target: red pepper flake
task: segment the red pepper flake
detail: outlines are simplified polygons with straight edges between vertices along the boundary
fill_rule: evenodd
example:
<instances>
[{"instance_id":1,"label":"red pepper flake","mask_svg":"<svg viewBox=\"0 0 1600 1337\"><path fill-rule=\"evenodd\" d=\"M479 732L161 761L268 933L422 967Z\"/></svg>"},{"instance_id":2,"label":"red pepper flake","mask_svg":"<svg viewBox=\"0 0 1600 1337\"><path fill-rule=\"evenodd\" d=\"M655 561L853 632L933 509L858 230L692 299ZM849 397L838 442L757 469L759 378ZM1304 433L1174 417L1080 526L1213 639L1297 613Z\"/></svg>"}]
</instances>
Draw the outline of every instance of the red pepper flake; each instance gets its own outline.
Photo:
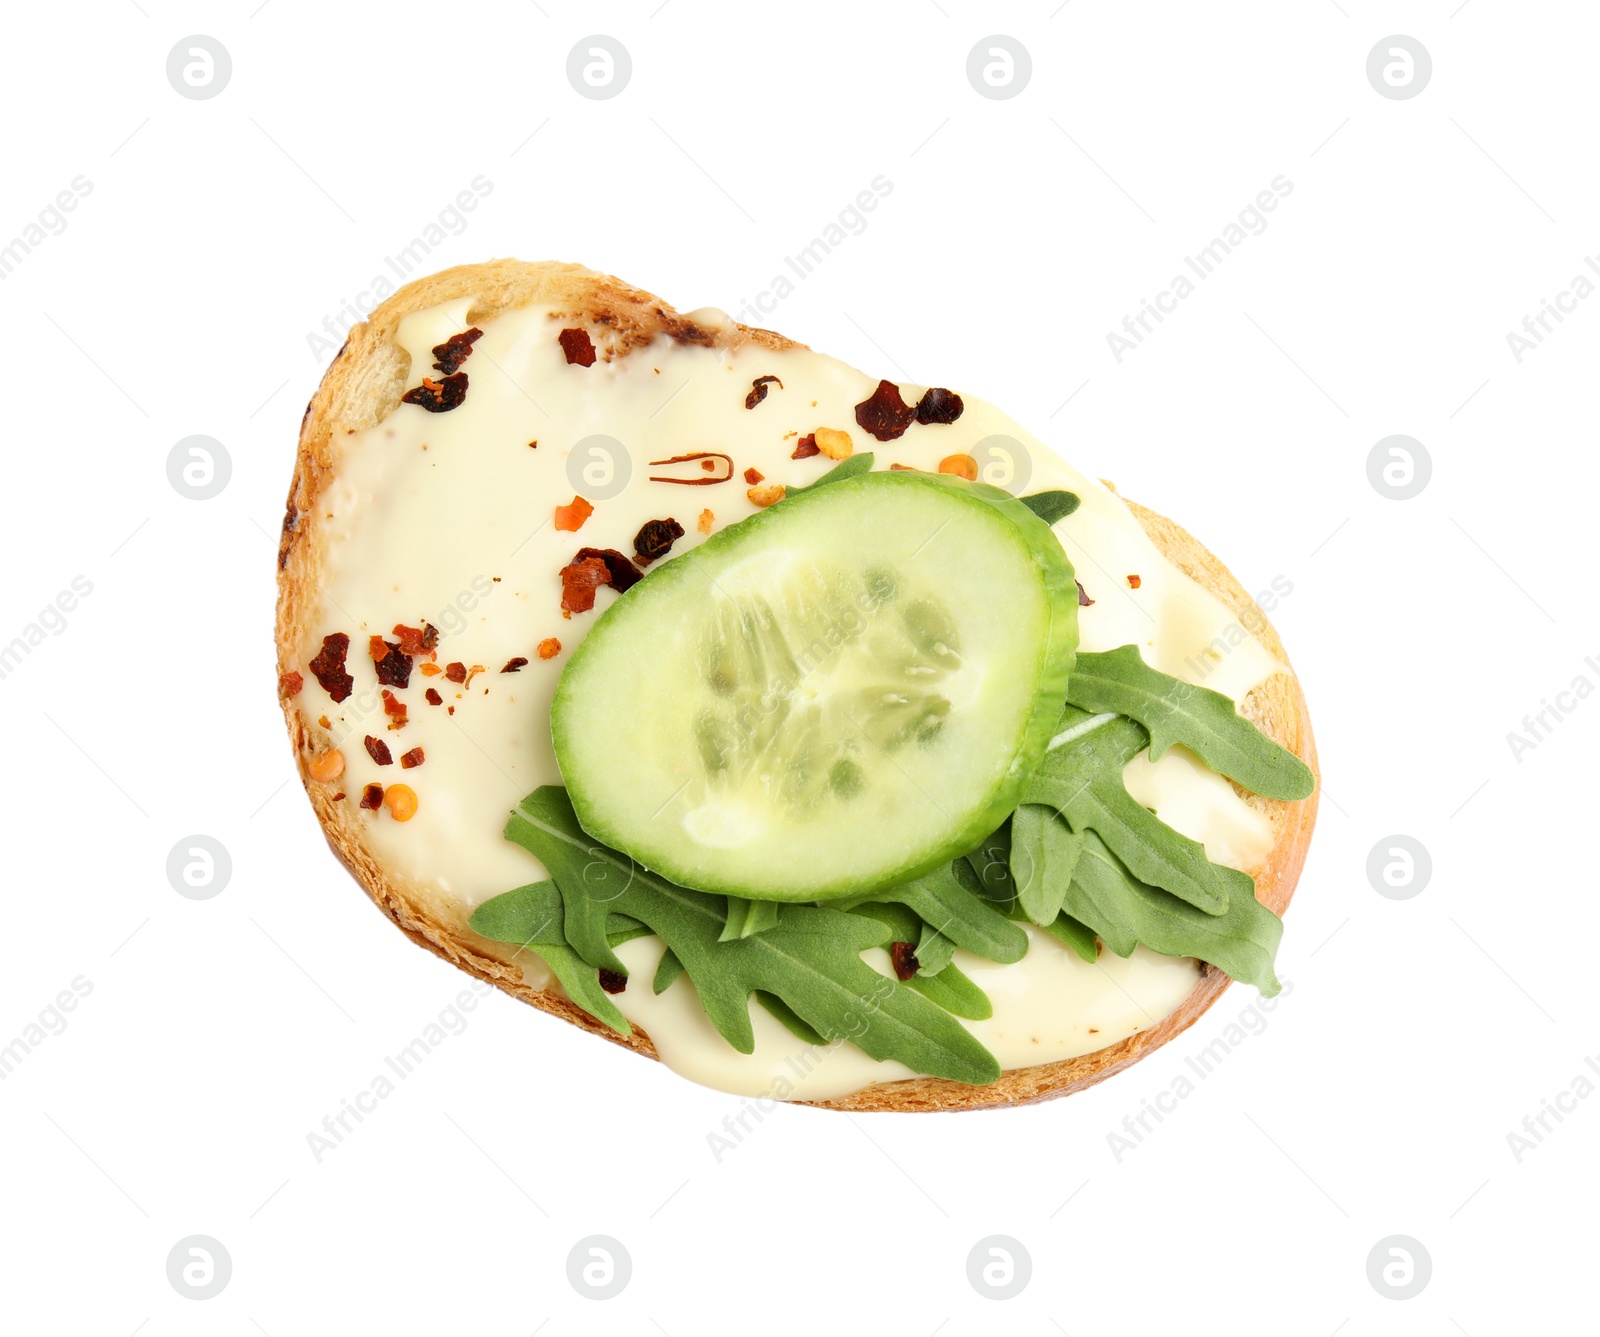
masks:
<instances>
[{"instance_id":1,"label":"red pepper flake","mask_svg":"<svg viewBox=\"0 0 1600 1337\"><path fill-rule=\"evenodd\" d=\"M425 693L425 699L428 704L435 706L442 704L442 697L436 689L429 687Z\"/></svg>"},{"instance_id":2,"label":"red pepper flake","mask_svg":"<svg viewBox=\"0 0 1600 1337\"><path fill-rule=\"evenodd\" d=\"M646 522L637 533L633 541L636 558L640 565L647 565L667 554L677 539L683 536L685 530L673 517L654 519Z\"/></svg>"},{"instance_id":3,"label":"red pepper flake","mask_svg":"<svg viewBox=\"0 0 1600 1337\"><path fill-rule=\"evenodd\" d=\"M365 747L374 762L380 766L386 766L392 764L392 755L386 742L379 738L369 735L364 738Z\"/></svg>"},{"instance_id":4,"label":"red pepper flake","mask_svg":"<svg viewBox=\"0 0 1600 1337\"><path fill-rule=\"evenodd\" d=\"M468 375L461 371L437 381L425 376L421 384L402 395L402 402L419 406L429 412L436 413L451 411L465 401L468 385Z\"/></svg>"},{"instance_id":5,"label":"red pepper flake","mask_svg":"<svg viewBox=\"0 0 1600 1337\"><path fill-rule=\"evenodd\" d=\"M915 953L914 944L902 941L890 943L891 962L897 978L903 982L912 978L920 967Z\"/></svg>"},{"instance_id":6,"label":"red pepper flake","mask_svg":"<svg viewBox=\"0 0 1600 1337\"><path fill-rule=\"evenodd\" d=\"M402 652L401 646L395 642L388 642L378 635L370 638L370 651L373 657L378 681L381 685L403 688L408 686L413 661L410 656Z\"/></svg>"},{"instance_id":7,"label":"red pepper flake","mask_svg":"<svg viewBox=\"0 0 1600 1337\"><path fill-rule=\"evenodd\" d=\"M510 659L500 671L502 674L515 673L530 662L527 657L518 656Z\"/></svg>"},{"instance_id":8,"label":"red pepper flake","mask_svg":"<svg viewBox=\"0 0 1600 1337\"><path fill-rule=\"evenodd\" d=\"M1092 606L1096 601L1089 597L1080 581L1075 581L1077 588L1079 606L1082 607Z\"/></svg>"},{"instance_id":9,"label":"red pepper flake","mask_svg":"<svg viewBox=\"0 0 1600 1337\"><path fill-rule=\"evenodd\" d=\"M542 660L550 660L559 654L562 648L559 639L552 637L541 640L537 648L538 657Z\"/></svg>"},{"instance_id":10,"label":"red pepper flake","mask_svg":"<svg viewBox=\"0 0 1600 1337\"><path fill-rule=\"evenodd\" d=\"M382 689L381 694L384 713L390 717L391 721L389 728L395 730L405 727L407 720L407 706L401 702L388 689Z\"/></svg>"},{"instance_id":11,"label":"red pepper flake","mask_svg":"<svg viewBox=\"0 0 1600 1337\"><path fill-rule=\"evenodd\" d=\"M424 662L420 667L419 671L425 676L437 676L444 671L434 662Z\"/></svg>"},{"instance_id":12,"label":"red pepper flake","mask_svg":"<svg viewBox=\"0 0 1600 1337\"><path fill-rule=\"evenodd\" d=\"M596 352L589 334L584 329L569 328L561 331L558 337L567 362L585 367L591 366L596 361Z\"/></svg>"},{"instance_id":13,"label":"red pepper flake","mask_svg":"<svg viewBox=\"0 0 1600 1337\"><path fill-rule=\"evenodd\" d=\"M381 807L383 798L383 785L373 783L365 786L360 803L362 809L376 811Z\"/></svg>"},{"instance_id":14,"label":"red pepper flake","mask_svg":"<svg viewBox=\"0 0 1600 1337\"><path fill-rule=\"evenodd\" d=\"M577 559L559 572L563 590L561 608L567 613L591 611L593 607L597 588L610 582L610 573L604 560L597 557Z\"/></svg>"},{"instance_id":15,"label":"red pepper flake","mask_svg":"<svg viewBox=\"0 0 1600 1337\"><path fill-rule=\"evenodd\" d=\"M536 440L528 442L528 447L531 449L537 449L538 443Z\"/></svg>"},{"instance_id":16,"label":"red pepper flake","mask_svg":"<svg viewBox=\"0 0 1600 1337\"><path fill-rule=\"evenodd\" d=\"M764 475L757 469L751 467L744 470L744 476L746 483L753 486L764 481Z\"/></svg>"},{"instance_id":17,"label":"red pepper flake","mask_svg":"<svg viewBox=\"0 0 1600 1337\"><path fill-rule=\"evenodd\" d=\"M291 698L299 694L303 687L303 676L297 671L291 671L280 675L279 682L279 688L280 696L286 699Z\"/></svg>"},{"instance_id":18,"label":"red pepper flake","mask_svg":"<svg viewBox=\"0 0 1600 1337\"><path fill-rule=\"evenodd\" d=\"M747 410L753 409L767 397L769 384L776 383L782 389L782 382L776 376L764 375L753 380L751 389L745 398L745 406Z\"/></svg>"},{"instance_id":19,"label":"red pepper flake","mask_svg":"<svg viewBox=\"0 0 1600 1337\"><path fill-rule=\"evenodd\" d=\"M400 763L403 769L411 769L421 765L425 759L423 747L419 746L403 754L400 759Z\"/></svg>"},{"instance_id":20,"label":"red pepper flake","mask_svg":"<svg viewBox=\"0 0 1600 1337\"><path fill-rule=\"evenodd\" d=\"M335 703L340 703L350 695L354 681L345 668L350 637L343 633L335 633L324 637L321 650L310 662L308 666L321 685Z\"/></svg>"},{"instance_id":21,"label":"red pepper flake","mask_svg":"<svg viewBox=\"0 0 1600 1337\"><path fill-rule=\"evenodd\" d=\"M820 453L820 448L816 445L814 433L799 438L790 459L796 460L809 458Z\"/></svg>"},{"instance_id":22,"label":"red pepper flake","mask_svg":"<svg viewBox=\"0 0 1600 1337\"><path fill-rule=\"evenodd\" d=\"M481 329L473 327L461 333L451 336L443 343L432 348L435 359L434 369L448 374L456 372L472 351L472 346L482 335Z\"/></svg>"},{"instance_id":23,"label":"red pepper flake","mask_svg":"<svg viewBox=\"0 0 1600 1337\"><path fill-rule=\"evenodd\" d=\"M1128 585L1132 589L1139 589L1142 584L1142 579L1140 575L1136 574L1130 574L1126 577Z\"/></svg>"},{"instance_id":24,"label":"red pepper flake","mask_svg":"<svg viewBox=\"0 0 1600 1337\"><path fill-rule=\"evenodd\" d=\"M964 404L960 395L943 388L929 388L919 400L915 408L916 422L925 425L935 424L943 425L955 422L964 410Z\"/></svg>"},{"instance_id":25,"label":"red pepper flake","mask_svg":"<svg viewBox=\"0 0 1600 1337\"><path fill-rule=\"evenodd\" d=\"M881 442L897 439L904 433L915 418L915 409L905 404L897 384L882 379L870 397L854 407L857 424Z\"/></svg>"},{"instance_id":26,"label":"red pepper flake","mask_svg":"<svg viewBox=\"0 0 1600 1337\"><path fill-rule=\"evenodd\" d=\"M321 727L326 730L331 730L331 722L325 714L319 717L318 722Z\"/></svg>"},{"instance_id":27,"label":"red pepper flake","mask_svg":"<svg viewBox=\"0 0 1600 1337\"><path fill-rule=\"evenodd\" d=\"M480 664L471 666L467 673L463 685L468 688L476 676L486 671L485 666Z\"/></svg>"},{"instance_id":28,"label":"red pepper flake","mask_svg":"<svg viewBox=\"0 0 1600 1337\"><path fill-rule=\"evenodd\" d=\"M460 661L454 661L445 666L445 675L450 682L463 683L466 677L466 666Z\"/></svg>"},{"instance_id":29,"label":"red pepper flake","mask_svg":"<svg viewBox=\"0 0 1600 1337\"><path fill-rule=\"evenodd\" d=\"M581 496L575 496L572 502L563 506L557 506L554 511L554 528L559 531L574 532L581 528L594 511L593 505Z\"/></svg>"},{"instance_id":30,"label":"red pepper flake","mask_svg":"<svg viewBox=\"0 0 1600 1337\"><path fill-rule=\"evenodd\" d=\"M609 994L620 994L625 990L627 982L627 976L605 968L600 968L598 972L599 982L603 990Z\"/></svg>"},{"instance_id":31,"label":"red pepper flake","mask_svg":"<svg viewBox=\"0 0 1600 1337\"><path fill-rule=\"evenodd\" d=\"M596 557L606 564L610 584L621 594L642 579L642 574L630 559L619 550L584 547L575 554L574 562Z\"/></svg>"},{"instance_id":32,"label":"red pepper flake","mask_svg":"<svg viewBox=\"0 0 1600 1337\"><path fill-rule=\"evenodd\" d=\"M344 800L347 795L342 791L332 794L332 801L337 802Z\"/></svg>"},{"instance_id":33,"label":"red pepper flake","mask_svg":"<svg viewBox=\"0 0 1600 1337\"><path fill-rule=\"evenodd\" d=\"M711 485L729 481L736 471L730 456L723 453L700 451L649 462L654 467L697 461L702 461L701 469L711 476L694 478L678 478L650 475L650 481L696 486ZM726 472L719 474L718 461L726 465Z\"/></svg>"},{"instance_id":34,"label":"red pepper flake","mask_svg":"<svg viewBox=\"0 0 1600 1337\"><path fill-rule=\"evenodd\" d=\"M420 629L396 623L392 633L399 638L398 645L402 653L412 656L426 655L433 658L439 639L439 630L425 622Z\"/></svg>"}]
</instances>

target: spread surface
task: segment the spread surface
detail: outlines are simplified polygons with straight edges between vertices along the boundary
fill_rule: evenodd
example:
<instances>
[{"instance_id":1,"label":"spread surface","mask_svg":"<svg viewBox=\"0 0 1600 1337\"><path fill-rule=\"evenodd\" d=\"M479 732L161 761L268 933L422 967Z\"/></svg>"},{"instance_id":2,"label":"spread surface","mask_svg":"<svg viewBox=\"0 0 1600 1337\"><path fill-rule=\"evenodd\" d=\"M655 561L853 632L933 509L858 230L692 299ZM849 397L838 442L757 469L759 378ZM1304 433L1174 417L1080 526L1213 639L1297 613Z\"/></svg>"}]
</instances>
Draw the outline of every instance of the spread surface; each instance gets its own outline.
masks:
<instances>
[{"instance_id":1,"label":"spread surface","mask_svg":"<svg viewBox=\"0 0 1600 1337\"><path fill-rule=\"evenodd\" d=\"M389 873L444 921L459 924L484 900L545 875L534 858L500 837L507 811L538 785L561 783L548 725L551 700L564 661L616 593L602 585L593 611L563 616L560 572L583 546L630 554L645 522L673 518L683 529L664 562L704 541L702 512L712 532L755 513L750 485L807 485L835 464L825 455L792 459L798 441L822 428L842 430L878 461L934 470L950 454L971 454L985 480L1021 494L1060 487L1083 502L1054 528L1089 600L1079 609L1081 649L1094 652L1134 643L1152 667L1239 699L1282 666L1239 627L1235 613L1166 561L1119 498L1077 472L1000 411L969 396L953 424L914 424L899 439L880 444L856 425L854 410L877 380L810 350L713 349L663 338L607 361L605 330L591 330L600 358L569 362L560 331L580 323L535 305L489 319L459 369L468 376L465 398L446 413L404 402L375 427L334 437L335 475L317 503L321 601L299 653L304 670L331 634L348 634L352 694L336 704L310 671L297 704L311 722L322 715L347 764L335 787L354 810L368 785L410 786L416 812L402 823L387 808L359 812L364 840ZM1006 967L958 952L955 961L993 1000L991 1019L961 1022L1009 1069L1089 1053L1152 1026L1182 1003L1199 978L1195 963L1146 951L1085 963L1047 934L1029 929L1030 952ZM614 1000L673 1068L704 1084L751 1095L822 1099L913 1074L899 1064L876 1062L848 1045L813 1048L752 1003L756 1052L739 1055L709 1025L686 976L655 997L648 987L662 944L646 936L618 948L632 981ZM1154 762L1137 756L1124 771L1129 793L1223 864L1251 870L1272 848L1271 824L1181 746ZM406 718L396 730L368 661L368 638L426 624L438 629L437 665L462 664L463 681L413 668L407 687L390 689ZM398 337L411 359L406 385L441 376L432 349L468 328L469 298L407 316ZM651 464L696 452L720 452L732 460L729 480L689 486L650 477L708 478L700 460ZM556 511L581 496L594 508L576 532L556 528ZM551 987L541 962L523 953L526 982ZM760 377L777 377L751 408L746 402ZM690 319L714 329L727 317L699 311ZM889 975L888 955L870 951L865 959ZM543 660L538 647L554 637L562 650ZM905 384L904 400L915 404L925 387ZM400 758L420 747L422 763L406 768ZM381 740L376 759L363 741Z\"/></svg>"}]
</instances>

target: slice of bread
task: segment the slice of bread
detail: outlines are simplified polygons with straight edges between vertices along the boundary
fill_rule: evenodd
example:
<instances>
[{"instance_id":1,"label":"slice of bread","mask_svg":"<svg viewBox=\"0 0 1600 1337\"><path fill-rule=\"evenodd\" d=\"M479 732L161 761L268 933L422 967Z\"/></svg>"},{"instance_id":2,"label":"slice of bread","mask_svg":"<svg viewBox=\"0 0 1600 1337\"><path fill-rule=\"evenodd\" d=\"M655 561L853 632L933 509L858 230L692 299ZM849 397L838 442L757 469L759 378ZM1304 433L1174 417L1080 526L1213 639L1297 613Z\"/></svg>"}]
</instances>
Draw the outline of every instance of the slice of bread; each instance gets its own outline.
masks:
<instances>
[{"instance_id":1,"label":"slice of bread","mask_svg":"<svg viewBox=\"0 0 1600 1337\"><path fill-rule=\"evenodd\" d=\"M609 329L611 356L624 357L660 338L714 348L751 343L774 350L802 347L778 334L735 324L701 324L615 278L574 265L499 260L454 268L404 286L353 329L306 408L280 542L276 640L281 675L303 670L300 649L317 616L324 543L317 500L336 478L335 435L374 426L397 408L412 368L395 335L404 316L456 299L474 298L467 321L481 325L503 311L537 303L559 309L574 322ZM516 948L481 938L467 927L468 908L441 906L376 857L365 839L355 804L334 802L329 786L310 782L308 763L329 744L325 729L290 697L283 706L302 780L331 846L376 904L413 940L454 964L540 1009L649 1057L656 1050L643 1030L623 1038L555 992L525 985ZM1205 966L1199 983L1179 1009L1150 1028L1109 1047L1080 1057L1005 1072L997 1082L982 1088L930 1077L886 1083L816 1105L841 1110L923 1111L973 1109L1036 1101L1080 1090L1136 1062L1194 1023L1231 982L1219 970ZM1127 503L1155 544L1173 563L1226 604L1280 662L1287 663L1282 644L1264 614L1225 566L1178 525L1152 512ZM1260 901L1281 915L1289 903L1309 846L1318 797L1292 804L1244 795L1271 823L1275 838L1269 855L1253 873ZM1242 713L1316 769L1315 752L1305 701L1292 673L1268 677L1241 704Z\"/></svg>"}]
</instances>

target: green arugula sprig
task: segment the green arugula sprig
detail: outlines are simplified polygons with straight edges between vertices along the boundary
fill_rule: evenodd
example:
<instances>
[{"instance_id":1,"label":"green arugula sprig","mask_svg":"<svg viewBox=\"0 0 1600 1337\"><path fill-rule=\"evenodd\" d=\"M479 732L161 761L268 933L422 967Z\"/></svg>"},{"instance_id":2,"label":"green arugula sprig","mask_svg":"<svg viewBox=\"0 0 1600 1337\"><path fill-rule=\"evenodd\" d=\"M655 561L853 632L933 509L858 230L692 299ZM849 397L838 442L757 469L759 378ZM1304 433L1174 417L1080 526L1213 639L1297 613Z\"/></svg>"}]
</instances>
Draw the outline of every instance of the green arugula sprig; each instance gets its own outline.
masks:
<instances>
[{"instance_id":1,"label":"green arugula sprig","mask_svg":"<svg viewBox=\"0 0 1600 1337\"><path fill-rule=\"evenodd\" d=\"M1242 874L1246 886L1230 898L1228 910L1221 916L1208 915L1133 876L1093 830L1087 834L1074 877L1068 889L1065 907L1068 913L1093 929L1112 952L1126 958L1139 943L1162 955L1194 957L1213 965L1235 980L1253 985L1269 997L1281 989L1272 966L1283 928L1281 920L1255 898L1249 878Z\"/></svg>"},{"instance_id":2,"label":"green arugula sprig","mask_svg":"<svg viewBox=\"0 0 1600 1337\"><path fill-rule=\"evenodd\" d=\"M1239 714L1229 697L1158 672L1144 662L1136 646L1131 644L1103 653L1079 653L1068 687L1067 701L1089 713L1114 712L1138 721L1148 734L1151 760L1158 760L1173 743L1184 744L1209 767L1265 799L1302 800L1314 791L1314 777L1309 767L1299 758L1273 741Z\"/></svg>"},{"instance_id":3,"label":"green arugula sprig","mask_svg":"<svg viewBox=\"0 0 1600 1337\"><path fill-rule=\"evenodd\" d=\"M544 863L562 902L561 930L571 950L589 967L628 974L608 942L608 919L620 913L659 935L694 985L709 1020L737 1051L750 1054L755 1046L747 1003L752 995L770 995L813 1035L847 1039L873 1058L899 1060L918 1072L983 1085L1000 1076L997 1061L946 1009L867 966L859 953L891 942L892 929L880 920L835 909L793 904L779 906L777 924L753 935L724 941L728 918L726 898L679 887L592 840L579 825L564 789L548 785L532 792L512 814L504 833ZM542 914L557 923L545 891L528 907L498 904L510 897L534 901L526 887L486 902L472 917L475 931L525 927L529 918ZM594 1014L621 1031L627 1026L595 1010ZM526 933L500 939L523 943Z\"/></svg>"},{"instance_id":4,"label":"green arugula sprig","mask_svg":"<svg viewBox=\"0 0 1600 1337\"><path fill-rule=\"evenodd\" d=\"M1053 525L1078 509L1082 501L1077 494L1063 490L1047 490L1018 498L1021 502L1047 523Z\"/></svg>"},{"instance_id":5,"label":"green arugula sprig","mask_svg":"<svg viewBox=\"0 0 1600 1337\"><path fill-rule=\"evenodd\" d=\"M1136 721L1111 713L1094 715L1068 705L1062 717L1062 729L1023 789L1024 804L1046 806L1061 813L1074 834L1094 830L1140 880L1161 888L1210 915L1226 914L1230 894L1242 879L1247 890L1253 886L1247 875L1210 863L1202 846L1174 830L1129 795L1122 780L1123 767L1148 745L1148 735Z\"/></svg>"}]
</instances>

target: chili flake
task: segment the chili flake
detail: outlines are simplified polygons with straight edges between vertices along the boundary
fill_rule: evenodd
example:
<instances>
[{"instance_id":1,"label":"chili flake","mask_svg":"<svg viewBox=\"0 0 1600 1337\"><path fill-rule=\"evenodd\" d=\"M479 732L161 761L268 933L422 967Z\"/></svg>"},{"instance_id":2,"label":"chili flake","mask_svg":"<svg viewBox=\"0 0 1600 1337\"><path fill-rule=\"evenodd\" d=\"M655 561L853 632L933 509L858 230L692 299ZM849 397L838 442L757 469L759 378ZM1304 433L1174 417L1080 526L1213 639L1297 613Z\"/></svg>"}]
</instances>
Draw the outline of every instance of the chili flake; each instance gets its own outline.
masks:
<instances>
[{"instance_id":1,"label":"chili flake","mask_svg":"<svg viewBox=\"0 0 1600 1337\"><path fill-rule=\"evenodd\" d=\"M437 706L442 704L442 697L436 689L429 687L425 693L425 699L430 705Z\"/></svg>"},{"instance_id":2,"label":"chili flake","mask_svg":"<svg viewBox=\"0 0 1600 1337\"><path fill-rule=\"evenodd\" d=\"M567 362L589 368L596 360L596 352L591 338L587 331L577 328L569 328L561 331L558 338Z\"/></svg>"},{"instance_id":3,"label":"chili flake","mask_svg":"<svg viewBox=\"0 0 1600 1337\"><path fill-rule=\"evenodd\" d=\"M410 656L402 652L401 646L395 642L388 642L379 636L372 636L370 647L379 683L388 686L403 688L408 686L413 662Z\"/></svg>"},{"instance_id":4,"label":"chili flake","mask_svg":"<svg viewBox=\"0 0 1600 1337\"><path fill-rule=\"evenodd\" d=\"M472 351L472 346L482 335L482 329L473 327L461 333L451 336L443 343L431 348L436 360L433 364L434 369L448 374L456 372Z\"/></svg>"},{"instance_id":5,"label":"chili flake","mask_svg":"<svg viewBox=\"0 0 1600 1337\"><path fill-rule=\"evenodd\" d=\"M896 384L887 380L881 380L870 397L854 407L857 424L881 442L897 439L904 433L915 418L915 409L906 405Z\"/></svg>"},{"instance_id":6,"label":"chili flake","mask_svg":"<svg viewBox=\"0 0 1600 1337\"><path fill-rule=\"evenodd\" d=\"M929 388L919 400L915 408L916 422L925 425L936 424L943 425L955 422L964 410L964 404L960 395L943 388Z\"/></svg>"},{"instance_id":7,"label":"chili flake","mask_svg":"<svg viewBox=\"0 0 1600 1337\"><path fill-rule=\"evenodd\" d=\"M563 590L561 607L565 613L586 612L593 609L597 587L610 583L610 573L604 560L597 557L577 559L559 572Z\"/></svg>"},{"instance_id":8,"label":"chili flake","mask_svg":"<svg viewBox=\"0 0 1600 1337\"><path fill-rule=\"evenodd\" d=\"M425 759L424 749L419 746L403 754L400 759L400 763L403 769L410 769L422 765Z\"/></svg>"},{"instance_id":9,"label":"chili flake","mask_svg":"<svg viewBox=\"0 0 1600 1337\"><path fill-rule=\"evenodd\" d=\"M642 578L642 574L630 559L622 552L612 549L601 549L586 547L580 549L572 560L576 562L596 557L605 563L610 583L620 594L630 588Z\"/></svg>"},{"instance_id":10,"label":"chili flake","mask_svg":"<svg viewBox=\"0 0 1600 1337\"><path fill-rule=\"evenodd\" d=\"M784 388L782 382L776 376L764 375L753 380L751 389L745 398L745 406L747 410L753 409L767 397L769 384L774 383L778 384L780 389Z\"/></svg>"},{"instance_id":11,"label":"chili flake","mask_svg":"<svg viewBox=\"0 0 1600 1337\"><path fill-rule=\"evenodd\" d=\"M432 413L451 411L465 401L468 385L468 375L463 372L458 372L437 382L425 376L420 385L406 392L401 398L403 403L416 405Z\"/></svg>"},{"instance_id":12,"label":"chili flake","mask_svg":"<svg viewBox=\"0 0 1600 1337\"><path fill-rule=\"evenodd\" d=\"M550 660L560 653L562 647L559 639L551 637L541 640L537 648L538 657L542 660Z\"/></svg>"},{"instance_id":13,"label":"chili flake","mask_svg":"<svg viewBox=\"0 0 1600 1337\"><path fill-rule=\"evenodd\" d=\"M906 981L912 978L920 967L913 943L901 941L890 943L890 955L893 968L898 979Z\"/></svg>"},{"instance_id":14,"label":"chili flake","mask_svg":"<svg viewBox=\"0 0 1600 1337\"><path fill-rule=\"evenodd\" d=\"M297 671L291 671L280 675L279 682L279 690L282 697L287 699L296 696L303 689L303 676Z\"/></svg>"},{"instance_id":15,"label":"chili flake","mask_svg":"<svg viewBox=\"0 0 1600 1337\"><path fill-rule=\"evenodd\" d=\"M392 692L387 689L382 689L381 694L384 713L390 717L391 722L388 727L395 730L405 727L407 720L407 706L396 698Z\"/></svg>"},{"instance_id":16,"label":"chili flake","mask_svg":"<svg viewBox=\"0 0 1600 1337\"><path fill-rule=\"evenodd\" d=\"M335 633L324 637L321 650L310 662L308 666L321 685L335 703L343 702L350 694L354 681L345 666L349 645L349 636L343 633Z\"/></svg>"},{"instance_id":17,"label":"chili flake","mask_svg":"<svg viewBox=\"0 0 1600 1337\"><path fill-rule=\"evenodd\" d=\"M392 755L386 742L379 738L369 735L364 738L365 747L374 762L380 766L386 766L392 764Z\"/></svg>"},{"instance_id":18,"label":"chili flake","mask_svg":"<svg viewBox=\"0 0 1600 1337\"><path fill-rule=\"evenodd\" d=\"M645 523L638 532L633 541L636 558L640 565L647 565L668 553L677 539L684 535L683 527L672 516L664 519L653 519Z\"/></svg>"},{"instance_id":19,"label":"chili flake","mask_svg":"<svg viewBox=\"0 0 1600 1337\"><path fill-rule=\"evenodd\" d=\"M509 659L500 671L502 674L515 673L528 664L529 660L525 657L518 656Z\"/></svg>"},{"instance_id":20,"label":"chili flake","mask_svg":"<svg viewBox=\"0 0 1600 1337\"><path fill-rule=\"evenodd\" d=\"M360 803L361 809L375 811L382 806L383 796L383 785L373 783L365 786Z\"/></svg>"},{"instance_id":21,"label":"chili flake","mask_svg":"<svg viewBox=\"0 0 1600 1337\"><path fill-rule=\"evenodd\" d=\"M421 628L415 628L396 623L392 633L399 638L398 645L402 653L412 656L426 655L432 657L439 641L439 630L424 621Z\"/></svg>"},{"instance_id":22,"label":"chili flake","mask_svg":"<svg viewBox=\"0 0 1600 1337\"><path fill-rule=\"evenodd\" d=\"M592 504L580 496L575 496L573 501L566 505L556 507L554 513L554 528L559 531L576 533L593 513L594 509Z\"/></svg>"}]
</instances>

